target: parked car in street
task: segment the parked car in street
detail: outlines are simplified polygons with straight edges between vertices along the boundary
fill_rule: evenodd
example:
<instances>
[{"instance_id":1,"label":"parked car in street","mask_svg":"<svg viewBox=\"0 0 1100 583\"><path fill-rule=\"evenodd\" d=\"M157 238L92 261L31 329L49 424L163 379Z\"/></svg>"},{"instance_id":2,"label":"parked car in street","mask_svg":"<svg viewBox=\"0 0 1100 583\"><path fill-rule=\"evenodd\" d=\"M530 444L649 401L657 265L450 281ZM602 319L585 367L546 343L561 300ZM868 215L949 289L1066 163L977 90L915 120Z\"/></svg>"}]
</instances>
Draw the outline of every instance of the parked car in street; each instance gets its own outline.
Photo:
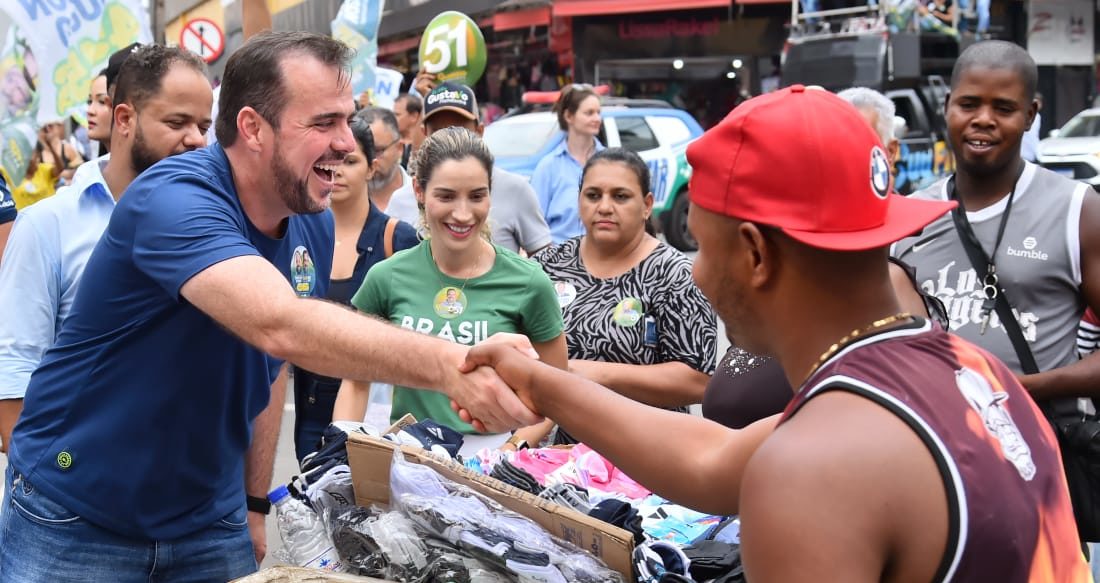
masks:
<instances>
[{"instance_id":1,"label":"parked car in street","mask_svg":"<svg viewBox=\"0 0 1100 583\"><path fill-rule=\"evenodd\" d=\"M1040 142L1037 153L1037 161L1042 166L1071 178L1084 181L1100 191L1100 108L1093 108L1082 111L1068 121L1062 128L1050 131L1050 136Z\"/></svg>"},{"instance_id":2,"label":"parked car in street","mask_svg":"<svg viewBox=\"0 0 1100 583\"><path fill-rule=\"evenodd\" d=\"M686 222L688 205L687 188L691 173L686 157L686 145L703 134L702 128L688 112L668 107L636 107L620 104L605 104L602 110L603 125L599 137L600 142L609 147L622 147L638 153L649 166L651 174L651 188L655 196L654 211L655 225L664 233L668 243L684 252L696 249L695 241L688 231ZM560 143L565 134L558 129L556 115L547 110L508 116L486 126L484 138L500 167L529 178L539 161Z\"/></svg>"}]
</instances>

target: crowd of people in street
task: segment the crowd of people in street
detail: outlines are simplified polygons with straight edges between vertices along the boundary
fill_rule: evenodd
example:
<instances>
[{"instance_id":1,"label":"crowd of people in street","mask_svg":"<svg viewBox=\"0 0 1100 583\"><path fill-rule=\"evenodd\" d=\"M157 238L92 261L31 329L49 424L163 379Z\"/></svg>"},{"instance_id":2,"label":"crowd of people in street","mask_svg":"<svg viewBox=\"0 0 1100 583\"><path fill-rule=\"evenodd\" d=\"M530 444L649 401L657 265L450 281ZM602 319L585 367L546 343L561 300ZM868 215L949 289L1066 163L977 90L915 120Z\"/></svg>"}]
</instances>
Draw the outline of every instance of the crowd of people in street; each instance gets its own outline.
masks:
<instances>
[{"instance_id":1,"label":"crowd of people in street","mask_svg":"<svg viewBox=\"0 0 1100 583\"><path fill-rule=\"evenodd\" d=\"M864 87L837 93L795 85L749 99L692 144L689 224L700 248L693 260L669 246L653 230L650 168L636 152L600 144L601 99L589 86L566 85L553 106L562 140L527 179L497 167L484 140L481 108L471 87L422 75L390 109L355 99L349 81L350 50L338 40L309 32L257 32L230 56L216 94L200 58L182 49L153 44L125 47L90 84L84 154L54 122L43 127L27 176L0 179L0 447L8 456L0 521L0 581L227 581L254 572L266 554L267 500L288 378L293 378L295 454L301 460L316 450L331 421L364 421L372 391L392 391L391 421L410 413L507 451L582 442L653 493L690 508L741 517L741 558L749 581L1030 581L1089 582L1087 517L1059 428L1094 417L1100 356L1078 350L1079 327L1086 308L1100 308L1100 202L1089 188L1022 159L1021 146L1039 111L1036 65L1024 49L1001 41L975 42L956 61L944 110L956 173L907 198L893 192L895 110L889 98ZM732 346L719 356L719 318Z\"/></svg>"}]
</instances>

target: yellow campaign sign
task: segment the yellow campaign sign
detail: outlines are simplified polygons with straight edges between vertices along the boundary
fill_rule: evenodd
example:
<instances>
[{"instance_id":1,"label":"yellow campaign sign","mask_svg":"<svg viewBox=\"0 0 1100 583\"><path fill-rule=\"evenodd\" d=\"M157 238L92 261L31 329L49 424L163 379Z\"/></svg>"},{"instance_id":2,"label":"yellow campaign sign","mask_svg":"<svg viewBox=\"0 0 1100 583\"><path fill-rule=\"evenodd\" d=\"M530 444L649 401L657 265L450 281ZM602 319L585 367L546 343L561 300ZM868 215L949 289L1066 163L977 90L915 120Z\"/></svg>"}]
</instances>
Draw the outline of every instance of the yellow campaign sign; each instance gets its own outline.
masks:
<instances>
[{"instance_id":1,"label":"yellow campaign sign","mask_svg":"<svg viewBox=\"0 0 1100 583\"><path fill-rule=\"evenodd\" d=\"M105 16L101 22L99 38L82 38L74 46L69 49L67 57L54 68L53 81L57 91L55 114L63 117L68 112L86 101L90 82L114 52L131 44L139 35L140 26L135 16L125 7L117 3L110 3L105 6Z\"/></svg>"}]
</instances>

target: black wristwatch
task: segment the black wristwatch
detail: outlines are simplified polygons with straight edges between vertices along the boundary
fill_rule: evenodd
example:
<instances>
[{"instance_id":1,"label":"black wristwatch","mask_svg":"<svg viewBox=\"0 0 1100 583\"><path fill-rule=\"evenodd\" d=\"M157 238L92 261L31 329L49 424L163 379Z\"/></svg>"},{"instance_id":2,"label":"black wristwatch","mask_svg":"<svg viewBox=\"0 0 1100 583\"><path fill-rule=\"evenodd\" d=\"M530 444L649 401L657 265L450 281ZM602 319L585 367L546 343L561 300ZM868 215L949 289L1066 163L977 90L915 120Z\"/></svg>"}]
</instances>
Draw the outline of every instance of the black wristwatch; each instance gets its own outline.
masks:
<instances>
[{"instance_id":1,"label":"black wristwatch","mask_svg":"<svg viewBox=\"0 0 1100 583\"><path fill-rule=\"evenodd\" d=\"M266 515L270 514L271 504L269 500L265 498L257 497L246 495L246 502L248 511Z\"/></svg>"}]
</instances>

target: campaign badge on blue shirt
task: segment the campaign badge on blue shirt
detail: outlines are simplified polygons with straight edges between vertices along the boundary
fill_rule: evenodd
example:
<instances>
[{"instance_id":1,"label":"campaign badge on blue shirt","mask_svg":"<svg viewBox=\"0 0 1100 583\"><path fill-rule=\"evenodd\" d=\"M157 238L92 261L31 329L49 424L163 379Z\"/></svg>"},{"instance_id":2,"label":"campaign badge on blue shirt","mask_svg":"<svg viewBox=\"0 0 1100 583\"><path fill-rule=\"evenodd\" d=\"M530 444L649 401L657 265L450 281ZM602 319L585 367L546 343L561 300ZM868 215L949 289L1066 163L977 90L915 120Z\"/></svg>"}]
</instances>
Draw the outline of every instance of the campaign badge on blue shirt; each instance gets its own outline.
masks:
<instances>
[{"instance_id":1,"label":"campaign badge on blue shirt","mask_svg":"<svg viewBox=\"0 0 1100 583\"><path fill-rule=\"evenodd\" d=\"M298 246L294 251L292 258L291 271L294 288L296 293L301 297L309 297L314 289L316 281L315 267L308 250L303 246Z\"/></svg>"}]
</instances>

